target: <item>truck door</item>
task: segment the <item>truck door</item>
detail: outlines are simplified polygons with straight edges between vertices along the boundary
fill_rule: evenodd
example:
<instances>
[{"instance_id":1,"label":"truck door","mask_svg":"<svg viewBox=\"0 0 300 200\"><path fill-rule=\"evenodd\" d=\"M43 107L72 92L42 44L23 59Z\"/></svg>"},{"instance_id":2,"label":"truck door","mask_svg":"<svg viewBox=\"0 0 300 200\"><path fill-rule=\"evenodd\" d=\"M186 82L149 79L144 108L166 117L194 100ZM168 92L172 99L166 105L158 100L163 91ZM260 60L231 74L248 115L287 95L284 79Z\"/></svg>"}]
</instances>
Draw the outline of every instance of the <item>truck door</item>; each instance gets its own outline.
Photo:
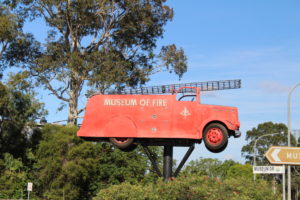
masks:
<instances>
[{"instance_id":1,"label":"truck door","mask_svg":"<svg viewBox=\"0 0 300 200\"><path fill-rule=\"evenodd\" d=\"M171 109L173 100L173 95L150 95L148 96L141 96L141 100L139 98L140 106L138 115L136 115L138 124L138 137L155 138L169 138L172 133L170 129L172 120L171 114L172 115Z\"/></svg>"},{"instance_id":2,"label":"truck door","mask_svg":"<svg viewBox=\"0 0 300 200\"><path fill-rule=\"evenodd\" d=\"M195 124L195 122L197 118L198 113L196 111L199 104L199 96L198 92L196 88L188 87L183 87L178 90L176 96L176 100L174 100L172 116L173 120L172 121L172 134L174 138L192 138L196 139L197 138L197 134L196 133L197 127Z\"/></svg>"}]
</instances>

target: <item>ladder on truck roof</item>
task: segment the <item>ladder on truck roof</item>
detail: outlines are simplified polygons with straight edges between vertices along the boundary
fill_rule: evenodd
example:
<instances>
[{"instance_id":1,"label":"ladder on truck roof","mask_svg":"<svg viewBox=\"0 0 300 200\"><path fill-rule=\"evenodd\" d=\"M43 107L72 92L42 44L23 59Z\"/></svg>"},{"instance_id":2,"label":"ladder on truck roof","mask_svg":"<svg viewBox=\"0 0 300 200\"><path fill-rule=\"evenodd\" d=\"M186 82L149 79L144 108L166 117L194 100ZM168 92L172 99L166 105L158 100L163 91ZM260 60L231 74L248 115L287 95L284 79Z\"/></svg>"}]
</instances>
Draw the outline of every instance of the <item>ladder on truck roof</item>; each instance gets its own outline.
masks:
<instances>
[{"instance_id":1,"label":"ladder on truck roof","mask_svg":"<svg viewBox=\"0 0 300 200\"><path fill-rule=\"evenodd\" d=\"M241 88L241 81L242 80L239 79L235 80L226 80L216 81L198 82L186 83L174 84L157 86L153 86L137 88L126 88L120 91L119 94L160 94L173 93L182 87L195 87L200 88L200 91L212 91L217 90L236 89ZM183 93L189 92L192 91L188 88L181 90L178 92Z\"/></svg>"}]
</instances>

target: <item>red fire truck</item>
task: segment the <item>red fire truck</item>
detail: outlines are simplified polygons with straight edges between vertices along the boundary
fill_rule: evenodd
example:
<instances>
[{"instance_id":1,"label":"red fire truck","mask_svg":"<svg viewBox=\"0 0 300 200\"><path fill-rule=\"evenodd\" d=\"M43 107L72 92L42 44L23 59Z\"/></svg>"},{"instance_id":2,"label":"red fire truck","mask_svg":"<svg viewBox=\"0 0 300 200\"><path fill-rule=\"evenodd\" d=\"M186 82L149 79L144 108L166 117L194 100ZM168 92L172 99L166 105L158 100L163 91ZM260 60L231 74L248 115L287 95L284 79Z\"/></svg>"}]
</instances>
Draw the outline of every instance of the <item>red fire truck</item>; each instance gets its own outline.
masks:
<instances>
[{"instance_id":1,"label":"red fire truck","mask_svg":"<svg viewBox=\"0 0 300 200\"><path fill-rule=\"evenodd\" d=\"M125 151L133 150L137 144L149 143L154 144L172 143L175 146L187 146L193 143L199 143L203 140L206 147L212 152L222 152L226 147L228 142L228 138L232 136L236 138L241 136L239 129L240 125L238 118L238 109L234 107L212 105L200 104L200 92L205 91L231 89L240 88L241 84L241 80L227 80L225 81L215 81L168 85L123 90L116 94L100 94L92 96L88 102L82 125L76 135L87 140L105 140L109 141L119 148Z\"/></svg>"}]
</instances>

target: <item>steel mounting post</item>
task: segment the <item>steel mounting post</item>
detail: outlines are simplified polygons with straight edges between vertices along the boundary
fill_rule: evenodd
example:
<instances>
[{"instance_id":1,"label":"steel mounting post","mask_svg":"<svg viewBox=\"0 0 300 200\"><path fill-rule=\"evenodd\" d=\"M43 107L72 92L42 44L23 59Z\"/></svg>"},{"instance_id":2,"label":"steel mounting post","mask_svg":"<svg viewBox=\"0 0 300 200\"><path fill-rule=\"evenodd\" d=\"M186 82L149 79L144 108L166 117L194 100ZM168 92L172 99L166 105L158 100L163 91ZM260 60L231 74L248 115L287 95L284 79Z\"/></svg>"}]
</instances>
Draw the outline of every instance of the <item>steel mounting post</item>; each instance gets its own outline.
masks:
<instances>
[{"instance_id":1,"label":"steel mounting post","mask_svg":"<svg viewBox=\"0 0 300 200\"><path fill-rule=\"evenodd\" d=\"M178 166L174 174L174 178L175 176L176 178L179 173L181 169L184 165L187 160L193 151L195 147L195 144L192 144L189 148L185 155Z\"/></svg>"},{"instance_id":2,"label":"steel mounting post","mask_svg":"<svg viewBox=\"0 0 300 200\"><path fill-rule=\"evenodd\" d=\"M172 172L173 158L173 146L164 146L163 163L163 176L165 181L169 181L172 176Z\"/></svg>"},{"instance_id":3,"label":"steel mounting post","mask_svg":"<svg viewBox=\"0 0 300 200\"><path fill-rule=\"evenodd\" d=\"M151 162L153 167L155 171L159 177L162 177L162 175L161 171L160 171L156 161L155 161L154 157L152 153L148 147L149 146L142 145L143 148L146 154Z\"/></svg>"},{"instance_id":4,"label":"steel mounting post","mask_svg":"<svg viewBox=\"0 0 300 200\"><path fill-rule=\"evenodd\" d=\"M187 160L193 151L194 149L194 145L196 144L192 143L194 144L190 145L188 150L179 164L174 174L173 173L173 147L175 146L171 145L164 145L163 160L163 173L161 173L157 163L153 154L150 150L147 145L142 145L143 148L146 154L151 162L155 172L156 172L159 177L163 177L164 179L164 181L168 181L173 177L177 177L177 176Z\"/></svg>"}]
</instances>

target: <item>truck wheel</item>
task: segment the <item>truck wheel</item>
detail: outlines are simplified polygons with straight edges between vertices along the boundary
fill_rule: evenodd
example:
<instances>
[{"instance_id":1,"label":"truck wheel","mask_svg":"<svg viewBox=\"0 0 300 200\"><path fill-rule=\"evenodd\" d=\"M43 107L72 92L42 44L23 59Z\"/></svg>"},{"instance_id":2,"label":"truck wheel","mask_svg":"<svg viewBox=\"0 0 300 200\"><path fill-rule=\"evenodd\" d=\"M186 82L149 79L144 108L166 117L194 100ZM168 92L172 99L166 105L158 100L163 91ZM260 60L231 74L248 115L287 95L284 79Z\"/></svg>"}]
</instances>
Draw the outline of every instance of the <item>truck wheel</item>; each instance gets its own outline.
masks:
<instances>
[{"instance_id":1,"label":"truck wheel","mask_svg":"<svg viewBox=\"0 0 300 200\"><path fill-rule=\"evenodd\" d=\"M119 149L124 150L128 148L132 145L133 145L133 143L134 139L132 138L109 138L109 141L114 145L119 148Z\"/></svg>"},{"instance_id":2,"label":"truck wheel","mask_svg":"<svg viewBox=\"0 0 300 200\"><path fill-rule=\"evenodd\" d=\"M218 123L213 123L206 127L204 131L203 138L206 148L210 151L214 153L218 153L223 151L227 146L228 142L228 132L226 128L222 125Z\"/></svg>"}]
</instances>

